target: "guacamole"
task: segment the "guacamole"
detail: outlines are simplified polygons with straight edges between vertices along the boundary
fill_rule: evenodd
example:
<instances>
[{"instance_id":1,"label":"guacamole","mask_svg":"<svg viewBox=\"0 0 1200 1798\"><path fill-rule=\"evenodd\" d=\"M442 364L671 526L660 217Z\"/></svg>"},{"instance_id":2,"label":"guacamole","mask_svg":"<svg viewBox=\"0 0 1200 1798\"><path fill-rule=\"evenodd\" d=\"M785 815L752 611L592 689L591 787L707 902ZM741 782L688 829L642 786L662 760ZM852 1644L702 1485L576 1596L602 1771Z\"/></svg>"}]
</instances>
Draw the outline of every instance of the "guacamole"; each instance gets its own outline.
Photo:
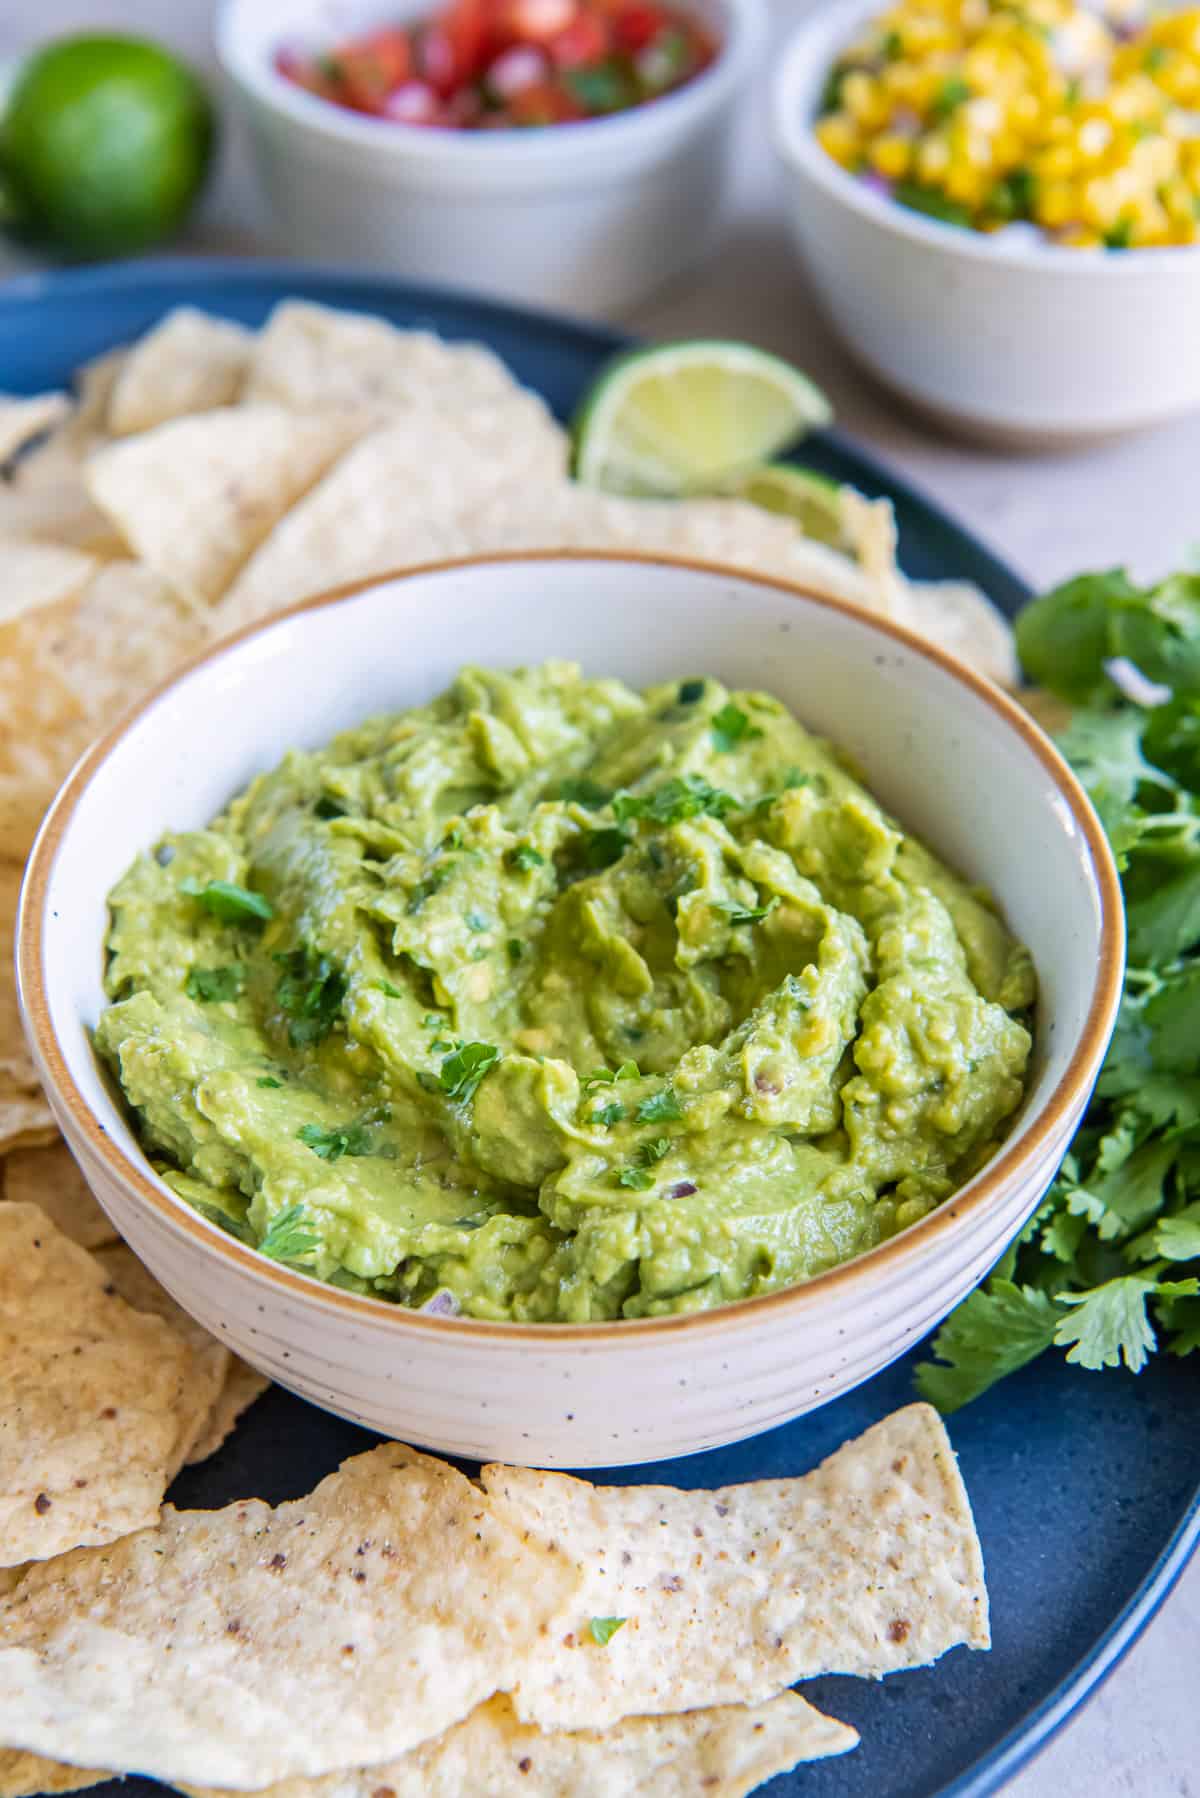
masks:
<instances>
[{"instance_id":1,"label":"guacamole","mask_svg":"<svg viewBox=\"0 0 1200 1798\"><path fill-rule=\"evenodd\" d=\"M776 699L697 678L636 690L552 662L510 674L469 668L430 706L369 720L317 752L295 751L251 784L208 829L167 835L112 890L105 1009L94 1040L122 1086L149 1156L176 1193L259 1251L347 1289L475 1318L556 1322L642 1317L704 1308L806 1279L878 1243L942 1202L992 1154L1022 1096L1035 987L1030 958L989 905L883 811L830 746L810 736Z\"/></svg>"}]
</instances>

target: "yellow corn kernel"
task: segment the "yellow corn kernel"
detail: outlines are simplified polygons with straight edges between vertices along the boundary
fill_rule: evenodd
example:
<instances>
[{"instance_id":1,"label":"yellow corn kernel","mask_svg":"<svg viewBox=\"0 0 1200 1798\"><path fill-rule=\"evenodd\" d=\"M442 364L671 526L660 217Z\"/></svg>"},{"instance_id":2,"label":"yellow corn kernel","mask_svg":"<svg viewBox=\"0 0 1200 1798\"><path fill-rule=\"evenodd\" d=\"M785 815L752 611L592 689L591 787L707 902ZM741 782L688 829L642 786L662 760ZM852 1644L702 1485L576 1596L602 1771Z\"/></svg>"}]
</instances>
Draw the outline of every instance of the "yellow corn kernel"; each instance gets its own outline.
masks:
<instances>
[{"instance_id":1,"label":"yellow corn kernel","mask_svg":"<svg viewBox=\"0 0 1200 1798\"><path fill-rule=\"evenodd\" d=\"M1079 216L1080 197L1074 184L1063 180L1046 180L1038 178L1034 211L1037 222L1052 230L1066 226Z\"/></svg>"},{"instance_id":2,"label":"yellow corn kernel","mask_svg":"<svg viewBox=\"0 0 1200 1798\"><path fill-rule=\"evenodd\" d=\"M943 135L931 135L921 142L917 151L917 170L922 181L935 184L943 178L950 167L951 157L949 145Z\"/></svg>"},{"instance_id":3,"label":"yellow corn kernel","mask_svg":"<svg viewBox=\"0 0 1200 1798\"><path fill-rule=\"evenodd\" d=\"M877 129L887 121L891 108L889 99L875 79L863 71L853 71L846 76L842 84L840 97L842 109L862 127L867 130Z\"/></svg>"},{"instance_id":4,"label":"yellow corn kernel","mask_svg":"<svg viewBox=\"0 0 1200 1798\"><path fill-rule=\"evenodd\" d=\"M898 180L908 175L912 167L913 147L911 140L897 134L884 134L874 140L868 149L868 157L871 164L879 173L889 179Z\"/></svg>"},{"instance_id":5,"label":"yellow corn kernel","mask_svg":"<svg viewBox=\"0 0 1200 1798\"><path fill-rule=\"evenodd\" d=\"M830 114L819 120L816 126L816 136L828 154L845 167L853 167L861 154L862 142L861 135L854 121L841 112Z\"/></svg>"}]
</instances>

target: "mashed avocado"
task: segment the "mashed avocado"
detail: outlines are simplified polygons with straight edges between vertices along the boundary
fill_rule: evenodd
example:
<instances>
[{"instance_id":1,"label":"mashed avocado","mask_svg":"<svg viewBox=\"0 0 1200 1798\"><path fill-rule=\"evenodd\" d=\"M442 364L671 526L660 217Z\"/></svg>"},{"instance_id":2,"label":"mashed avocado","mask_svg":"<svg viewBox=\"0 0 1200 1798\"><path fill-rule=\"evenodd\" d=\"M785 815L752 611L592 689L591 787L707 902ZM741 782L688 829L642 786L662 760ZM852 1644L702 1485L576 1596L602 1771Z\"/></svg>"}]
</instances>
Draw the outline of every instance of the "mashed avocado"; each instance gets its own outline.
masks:
<instances>
[{"instance_id":1,"label":"mashed avocado","mask_svg":"<svg viewBox=\"0 0 1200 1798\"><path fill-rule=\"evenodd\" d=\"M429 707L370 720L318 752L292 752L205 830L166 836L112 891L107 993L95 1043L123 1087L150 1157L176 1192L259 1250L349 1289L483 1318L546 1321L638 1317L707 1307L803 1280L872 1246L939 1204L992 1154L1022 1096L1035 982L1029 957L988 905L889 818L836 757L772 698L695 678L638 692L554 662L511 674L468 669Z\"/></svg>"}]
</instances>

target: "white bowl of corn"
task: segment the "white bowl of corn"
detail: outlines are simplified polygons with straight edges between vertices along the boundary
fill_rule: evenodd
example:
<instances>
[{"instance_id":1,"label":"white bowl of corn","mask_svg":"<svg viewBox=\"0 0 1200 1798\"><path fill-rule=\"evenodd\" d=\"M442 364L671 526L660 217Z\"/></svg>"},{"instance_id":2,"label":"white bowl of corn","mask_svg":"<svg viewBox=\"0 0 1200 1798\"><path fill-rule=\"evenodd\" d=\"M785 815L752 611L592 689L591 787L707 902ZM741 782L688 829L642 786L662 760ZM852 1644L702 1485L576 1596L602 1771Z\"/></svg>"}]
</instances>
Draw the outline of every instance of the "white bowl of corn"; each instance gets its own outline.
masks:
<instances>
[{"instance_id":1,"label":"white bowl of corn","mask_svg":"<svg viewBox=\"0 0 1200 1798\"><path fill-rule=\"evenodd\" d=\"M845 342L871 372L926 413L973 436L1016 446L1054 447L1139 428L1200 406L1200 7L1152 7L1143 0L1029 0L1020 8L992 0L838 0L823 5L788 43L775 76L771 125L789 190L788 220L819 299Z\"/></svg>"}]
</instances>

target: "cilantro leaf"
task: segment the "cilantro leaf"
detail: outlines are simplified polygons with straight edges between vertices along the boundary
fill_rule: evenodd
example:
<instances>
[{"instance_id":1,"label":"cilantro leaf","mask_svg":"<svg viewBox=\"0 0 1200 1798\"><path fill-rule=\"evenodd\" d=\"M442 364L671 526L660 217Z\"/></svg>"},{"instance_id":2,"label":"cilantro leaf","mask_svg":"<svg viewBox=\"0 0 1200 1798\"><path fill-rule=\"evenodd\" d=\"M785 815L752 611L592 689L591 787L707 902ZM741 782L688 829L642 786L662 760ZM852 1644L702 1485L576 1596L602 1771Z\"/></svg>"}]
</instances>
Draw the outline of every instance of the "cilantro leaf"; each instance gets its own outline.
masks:
<instances>
[{"instance_id":1,"label":"cilantro leaf","mask_svg":"<svg viewBox=\"0 0 1200 1798\"><path fill-rule=\"evenodd\" d=\"M279 1213L271 1223L266 1233L258 1244L258 1251L277 1261L298 1261L307 1257L319 1244L319 1238L306 1228L304 1207L298 1202Z\"/></svg>"},{"instance_id":2,"label":"cilantro leaf","mask_svg":"<svg viewBox=\"0 0 1200 1798\"><path fill-rule=\"evenodd\" d=\"M1112 692L1104 667L1116 652L1113 647L1112 619L1125 604L1137 602L1138 592L1122 569L1080 576L1035 599L1022 610L1015 627L1018 656L1030 681L1078 705Z\"/></svg>"},{"instance_id":3,"label":"cilantro leaf","mask_svg":"<svg viewBox=\"0 0 1200 1798\"><path fill-rule=\"evenodd\" d=\"M1057 1346L1070 1348L1066 1360L1093 1370L1118 1366L1123 1362L1133 1372L1140 1371L1156 1344L1156 1336L1146 1312L1146 1299L1158 1290L1159 1282L1151 1275L1131 1274L1117 1277L1085 1293L1063 1294L1063 1302L1073 1307L1071 1314L1059 1320L1054 1339Z\"/></svg>"},{"instance_id":4,"label":"cilantro leaf","mask_svg":"<svg viewBox=\"0 0 1200 1798\"><path fill-rule=\"evenodd\" d=\"M940 1327L932 1346L937 1361L920 1363L916 1371L916 1384L920 1395L946 1413L958 1409L1039 1356L1052 1345L1063 1310L1052 1298L1040 1291L994 1275L956 1308Z\"/></svg>"},{"instance_id":5,"label":"cilantro leaf","mask_svg":"<svg viewBox=\"0 0 1200 1798\"><path fill-rule=\"evenodd\" d=\"M623 1119L625 1115L625 1106L620 1102L614 1101L598 1108L592 1113L589 1121L607 1128Z\"/></svg>"},{"instance_id":6,"label":"cilantro leaf","mask_svg":"<svg viewBox=\"0 0 1200 1798\"><path fill-rule=\"evenodd\" d=\"M591 810L597 810L607 804L611 796L611 791L586 777L570 777L560 781L558 797L565 803L574 803Z\"/></svg>"},{"instance_id":7,"label":"cilantro leaf","mask_svg":"<svg viewBox=\"0 0 1200 1798\"><path fill-rule=\"evenodd\" d=\"M714 746L719 753L730 753L742 743L763 736L761 729L752 725L749 715L730 700L710 718L710 728Z\"/></svg>"},{"instance_id":8,"label":"cilantro leaf","mask_svg":"<svg viewBox=\"0 0 1200 1798\"><path fill-rule=\"evenodd\" d=\"M1155 1232L1155 1246L1159 1255L1171 1262L1200 1261L1200 1200L1174 1215L1165 1217L1159 1222Z\"/></svg>"},{"instance_id":9,"label":"cilantro leaf","mask_svg":"<svg viewBox=\"0 0 1200 1798\"><path fill-rule=\"evenodd\" d=\"M583 859L588 868L596 871L604 869L620 859L629 845L629 836L620 826L610 826L591 830L583 839Z\"/></svg>"},{"instance_id":10,"label":"cilantro leaf","mask_svg":"<svg viewBox=\"0 0 1200 1798\"><path fill-rule=\"evenodd\" d=\"M650 1095L640 1101L635 1112L636 1119L640 1122L674 1121L683 1118L683 1110L679 1098L672 1087L668 1086L658 1092Z\"/></svg>"},{"instance_id":11,"label":"cilantro leaf","mask_svg":"<svg viewBox=\"0 0 1200 1798\"><path fill-rule=\"evenodd\" d=\"M274 908L264 896L235 883L219 880L203 882L189 876L180 883L180 892L196 899L211 913L222 921L238 924L267 922L275 916Z\"/></svg>"},{"instance_id":12,"label":"cilantro leaf","mask_svg":"<svg viewBox=\"0 0 1200 1798\"><path fill-rule=\"evenodd\" d=\"M185 993L191 998L201 1003L220 1003L234 1000L244 991L245 977L245 966L239 962L213 968L190 967L185 982Z\"/></svg>"},{"instance_id":13,"label":"cilantro leaf","mask_svg":"<svg viewBox=\"0 0 1200 1798\"><path fill-rule=\"evenodd\" d=\"M268 1089L281 1089L284 1083L277 1078L270 1076L263 1076L258 1078L256 1083L259 1088Z\"/></svg>"},{"instance_id":14,"label":"cilantro leaf","mask_svg":"<svg viewBox=\"0 0 1200 1798\"><path fill-rule=\"evenodd\" d=\"M598 1068L580 1077L580 1085L585 1092L598 1085L611 1085L618 1081L642 1078L636 1061L626 1061L615 1070L606 1067Z\"/></svg>"},{"instance_id":15,"label":"cilantro leaf","mask_svg":"<svg viewBox=\"0 0 1200 1798\"><path fill-rule=\"evenodd\" d=\"M699 774L687 774L681 777L673 777L645 796L622 790L613 795L612 808L619 825L635 819L645 819L655 824L670 825L704 813L719 818L738 808L739 801L731 794L713 786Z\"/></svg>"},{"instance_id":16,"label":"cilantro leaf","mask_svg":"<svg viewBox=\"0 0 1200 1798\"><path fill-rule=\"evenodd\" d=\"M281 971L276 990L276 1003L288 1021L288 1038L294 1048L310 1047L325 1038L338 1020L347 989L346 979L330 958L305 945L295 950L277 953L274 958Z\"/></svg>"},{"instance_id":17,"label":"cilantro leaf","mask_svg":"<svg viewBox=\"0 0 1200 1798\"><path fill-rule=\"evenodd\" d=\"M496 1046L480 1042L462 1043L442 1061L439 1078L440 1087L448 1098L464 1105L471 1101L485 1076L500 1059L500 1051Z\"/></svg>"},{"instance_id":18,"label":"cilantro leaf","mask_svg":"<svg viewBox=\"0 0 1200 1798\"><path fill-rule=\"evenodd\" d=\"M706 681L702 678L695 678L681 682L678 688L677 697L677 703L684 706L689 706L698 702L703 698L706 688Z\"/></svg>"},{"instance_id":19,"label":"cilantro leaf","mask_svg":"<svg viewBox=\"0 0 1200 1798\"><path fill-rule=\"evenodd\" d=\"M726 915L733 926L750 925L760 922L773 912L781 902L778 895L773 895L765 904L757 907L745 907L732 902L717 902L715 909Z\"/></svg>"},{"instance_id":20,"label":"cilantro leaf","mask_svg":"<svg viewBox=\"0 0 1200 1798\"><path fill-rule=\"evenodd\" d=\"M382 992L387 996L393 998L399 998L403 997L402 991L385 978L380 978L372 983L376 989ZM425 1019L426 1025L429 1020Z\"/></svg>"},{"instance_id":21,"label":"cilantro leaf","mask_svg":"<svg viewBox=\"0 0 1200 1798\"><path fill-rule=\"evenodd\" d=\"M518 843L510 850L506 859L509 866L516 872L527 872L538 866L545 865L545 856L530 843L522 841Z\"/></svg>"},{"instance_id":22,"label":"cilantro leaf","mask_svg":"<svg viewBox=\"0 0 1200 1798\"><path fill-rule=\"evenodd\" d=\"M590 1620L589 1627L590 1633L595 1643L602 1647L606 1646L627 1621L623 1617L595 1617Z\"/></svg>"},{"instance_id":23,"label":"cilantro leaf","mask_svg":"<svg viewBox=\"0 0 1200 1798\"><path fill-rule=\"evenodd\" d=\"M620 1187L640 1191L650 1190L654 1184L654 1176L648 1169L632 1163L620 1171L617 1178L617 1183Z\"/></svg>"},{"instance_id":24,"label":"cilantro leaf","mask_svg":"<svg viewBox=\"0 0 1200 1798\"><path fill-rule=\"evenodd\" d=\"M297 1133L298 1139L311 1149L319 1158L334 1163L344 1155L359 1157L371 1154L372 1144L370 1132L361 1125L324 1129L314 1123L302 1127Z\"/></svg>"}]
</instances>

